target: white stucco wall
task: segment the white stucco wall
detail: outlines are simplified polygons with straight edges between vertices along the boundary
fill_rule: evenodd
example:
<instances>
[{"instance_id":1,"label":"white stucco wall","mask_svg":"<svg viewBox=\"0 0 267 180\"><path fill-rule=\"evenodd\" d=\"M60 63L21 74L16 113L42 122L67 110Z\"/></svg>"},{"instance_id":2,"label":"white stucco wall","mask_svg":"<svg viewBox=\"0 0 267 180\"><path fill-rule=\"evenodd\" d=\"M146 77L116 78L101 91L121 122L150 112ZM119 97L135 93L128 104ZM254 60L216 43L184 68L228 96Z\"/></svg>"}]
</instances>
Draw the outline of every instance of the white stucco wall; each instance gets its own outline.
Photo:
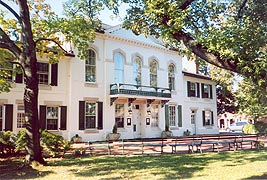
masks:
<instances>
[{"instance_id":1,"label":"white stucco wall","mask_svg":"<svg viewBox=\"0 0 267 180\"><path fill-rule=\"evenodd\" d=\"M182 105L182 112L183 126L171 128L174 135L179 137L187 128L192 132L190 121L190 113L192 108L197 110L196 116L198 129L196 134L205 133L218 133L216 116L214 118L214 127L202 127L202 111L206 109L213 110L215 116L217 113L216 106L216 91L214 85L213 95L214 99L187 98L187 80L194 81L199 81L209 83L212 81L183 76L182 57L175 52L168 50L149 40L144 41L143 37L137 37L134 41L132 38L132 33L126 34L131 35L131 39L127 36L120 37L118 36L126 31L119 31L113 34L97 34L97 38L93 44L89 44L87 48L92 48L96 53L96 83L85 83L85 60L80 60L79 57L66 57L58 62L58 86L40 86L39 97L39 105L63 106L67 106L67 130L51 131L57 134L63 135L65 139L71 139L75 134L79 134L83 141L94 141L105 140L107 134L111 132L115 121L115 102L110 106L110 84L114 84L114 68L113 57L115 52L121 52L125 58L124 69L124 84L134 84L133 79L132 66L133 58L137 55L141 57L142 61L142 85L150 86L149 62L153 59L157 60L159 66L157 76L158 80L157 87L168 88L168 67L172 62L175 66L175 89L172 93L172 97L167 104L177 105ZM103 130L79 130L79 101L86 101L103 102ZM165 128L165 111L164 106L159 105L159 127L151 127L151 125L146 125L147 111L146 99L150 99L154 97L138 97L138 101L133 103L133 105L140 105L140 110L137 112L140 113L141 123L140 131L143 138L156 137L160 137L162 132ZM10 93L4 93L0 94L0 104L14 104L13 119L13 129L16 133L19 130L16 125L16 104L22 103L23 98L23 84L13 84L13 88ZM128 139L135 138L136 134L133 131L133 123L129 126L125 125L128 117L133 120L133 115L128 114L128 99L126 94L125 98L121 98L118 103L123 103L125 108L125 118L124 128L119 128L118 131L121 135L121 139ZM76 49L74 49L74 54L78 54ZM42 61L45 59L38 59Z\"/></svg>"}]
</instances>

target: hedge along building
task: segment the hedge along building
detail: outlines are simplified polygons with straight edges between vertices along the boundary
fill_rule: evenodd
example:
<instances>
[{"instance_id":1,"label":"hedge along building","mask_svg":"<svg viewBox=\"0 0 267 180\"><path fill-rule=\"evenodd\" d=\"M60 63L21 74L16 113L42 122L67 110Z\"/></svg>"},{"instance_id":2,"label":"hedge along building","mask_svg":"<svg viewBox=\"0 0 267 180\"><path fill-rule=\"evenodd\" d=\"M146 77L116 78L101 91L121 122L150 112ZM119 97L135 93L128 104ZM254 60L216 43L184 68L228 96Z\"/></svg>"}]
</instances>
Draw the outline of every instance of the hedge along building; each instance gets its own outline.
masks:
<instances>
[{"instance_id":1,"label":"hedge along building","mask_svg":"<svg viewBox=\"0 0 267 180\"><path fill-rule=\"evenodd\" d=\"M216 104L215 83L209 78L189 72L183 72L182 59L176 52L165 48L158 40L151 37L137 36L130 31L124 29L120 26L111 27L106 25L104 33L98 33L95 42L88 46L88 60L81 60L77 57L64 57L55 65L48 64L46 59L38 58L39 98L39 119L41 128L63 136L64 138L69 139L77 134L85 141L105 140L108 133L112 133L112 128L116 123L122 139L160 137L167 123L174 136L181 136L187 129L191 132L198 134L218 133L216 114ZM24 86L22 80L18 81L18 77L11 77L12 87L11 92L0 94L0 129L18 132L24 125L23 90Z\"/></svg>"}]
</instances>

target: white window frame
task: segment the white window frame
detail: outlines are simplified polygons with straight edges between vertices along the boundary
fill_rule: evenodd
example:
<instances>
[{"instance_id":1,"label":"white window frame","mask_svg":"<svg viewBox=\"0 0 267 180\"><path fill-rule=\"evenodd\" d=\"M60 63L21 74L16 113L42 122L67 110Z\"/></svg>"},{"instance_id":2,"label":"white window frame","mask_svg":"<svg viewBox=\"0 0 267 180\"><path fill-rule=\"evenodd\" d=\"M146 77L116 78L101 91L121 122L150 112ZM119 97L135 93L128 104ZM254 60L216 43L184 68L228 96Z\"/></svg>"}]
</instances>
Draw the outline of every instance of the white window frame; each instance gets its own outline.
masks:
<instances>
[{"instance_id":1,"label":"white window frame","mask_svg":"<svg viewBox=\"0 0 267 180\"><path fill-rule=\"evenodd\" d=\"M97 122L98 118L97 116L98 108L97 103L95 102L90 101L86 101L85 104L85 129L96 129L98 126L98 120ZM94 111L90 112L87 112L87 106L90 104L94 104ZM93 119L90 119L93 117L95 122L94 125L95 126L90 126L89 127L90 123L89 121ZM87 121L88 119L88 123Z\"/></svg>"},{"instance_id":2,"label":"white window frame","mask_svg":"<svg viewBox=\"0 0 267 180\"><path fill-rule=\"evenodd\" d=\"M60 110L58 106L47 106L46 109L46 129L50 131L57 130L59 129L59 124L60 114ZM52 125L56 125L56 128L50 128L49 126L49 128L47 127L51 124ZM49 121L53 122L57 122L55 123L48 123ZM52 109L52 111L48 111L50 110L48 109ZM57 109L57 113L56 111L53 111L54 110Z\"/></svg>"},{"instance_id":3,"label":"white window frame","mask_svg":"<svg viewBox=\"0 0 267 180\"><path fill-rule=\"evenodd\" d=\"M136 56L133 61L133 76L134 84L138 85L142 85L142 61L140 57L138 56Z\"/></svg>"},{"instance_id":4,"label":"white window frame","mask_svg":"<svg viewBox=\"0 0 267 180\"><path fill-rule=\"evenodd\" d=\"M170 64L168 67L168 83L169 87L173 92L175 89L175 65L174 64Z\"/></svg>"},{"instance_id":5,"label":"white window frame","mask_svg":"<svg viewBox=\"0 0 267 180\"><path fill-rule=\"evenodd\" d=\"M158 77L157 76L158 64L156 60L154 60L150 62L150 86L155 87L157 87L158 80L157 79Z\"/></svg>"},{"instance_id":6,"label":"white window frame","mask_svg":"<svg viewBox=\"0 0 267 180\"><path fill-rule=\"evenodd\" d=\"M25 128L26 124L25 117L25 112L24 105L22 104L18 104L17 107L17 128Z\"/></svg>"},{"instance_id":7,"label":"white window frame","mask_svg":"<svg viewBox=\"0 0 267 180\"><path fill-rule=\"evenodd\" d=\"M123 83L124 81L124 58L122 54L120 53L115 53L114 56L114 83ZM118 62L122 64L122 67L121 67L117 65L117 61L121 61L122 62ZM119 77L115 76L118 75L119 75Z\"/></svg>"},{"instance_id":8,"label":"white window frame","mask_svg":"<svg viewBox=\"0 0 267 180\"><path fill-rule=\"evenodd\" d=\"M206 93L207 97L202 97L203 98L211 98L211 90L210 92L211 85L209 84L204 84L203 82L203 91L205 92L202 92L203 96L205 96Z\"/></svg>"},{"instance_id":9,"label":"white window frame","mask_svg":"<svg viewBox=\"0 0 267 180\"><path fill-rule=\"evenodd\" d=\"M202 125L207 126L212 126L215 124L212 124L212 117L213 119L212 115L212 111L210 110L204 110L205 114L205 124Z\"/></svg>"},{"instance_id":10,"label":"white window frame","mask_svg":"<svg viewBox=\"0 0 267 180\"><path fill-rule=\"evenodd\" d=\"M96 66L97 60L96 62L97 56L96 58L97 54L93 49L88 49L88 59L85 60L85 82L88 83L96 83L96 78L97 80L96 73ZM93 74L92 80L89 79L88 76L92 75L90 74ZM92 64L90 64L90 60L92 60L95 62ZM91 53L94 53L94 56L91 56ZM87 72L88 70L88 74Z\"/></svg>"},{"instance_id":11,"label":"white window frame","mask_svg":"<svg viewBox=\"0 0 267 180\"><path fill-rule=\"evenodd\" d=\"M47 62L37 62L37 67L38 65L37 69L38 83L40 85L48 85L52 82L50 82L51 77L50 76L51 68L49 63ZM48 66L48 67L47 71L44 71L40 72L39 69L39 64L44 64ZM44 81L46 80L40 78L40 76L47 76L47 81Z\"/></svg>"},{"instance_id":12,"label":"white window frame","mask_svg":"<svg viewBox=\"0 0 267 180\"><path fill-rule=\"evenodd\" d=\"M176 127L177 125L177 106L175 105L169 105L169 123L170 127Z\"/></svg>"},{"instance_id":13,"label":"white window frame","mask_svg":"<svg viewBox=\"0 0 267 180\"><path fill-rule=\"evenodd\" d=\"M198 87L197 82L191 82L190 80L190 85L189 89L190 93L190 97L198 97L199 89L199 85ZM194 95L191 94L191 91L194 91Z\"/></svg>"}]
</instances>

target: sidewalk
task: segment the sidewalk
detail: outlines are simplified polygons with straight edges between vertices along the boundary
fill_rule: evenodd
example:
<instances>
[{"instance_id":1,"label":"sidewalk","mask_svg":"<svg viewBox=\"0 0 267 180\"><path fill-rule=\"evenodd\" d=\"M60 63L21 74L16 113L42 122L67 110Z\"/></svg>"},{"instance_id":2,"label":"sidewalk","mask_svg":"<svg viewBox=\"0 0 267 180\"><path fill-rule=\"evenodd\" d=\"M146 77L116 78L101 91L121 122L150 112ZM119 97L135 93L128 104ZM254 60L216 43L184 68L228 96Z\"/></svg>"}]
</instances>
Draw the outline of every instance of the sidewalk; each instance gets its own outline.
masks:
<instances>
[{"instance_id":1,"label":"sidewalk","mask_svg":"<svg viewBox=\"0 0 267 180\"><path fill-rule=\"evenodd\" d=\"M164 139L164 141L161 139L146 139L146 141L142 140L122 140L110 142L100 142L80 143L76 143L72 145L73 152L78 151L80 154L96 156L103 155L145 155L168 154L172 154L172 148L169 144L173 144L173 139ZM176 153L183 154L189 153L187 145L176 146ZM201 148L202 152L211 152L215 151L213 146L202 143ZM236 147L230 147L226 144L220 144L219 150L222 151L230 151L228 150L234 151ZM259 137L259 141L265 142L265 149L267 146L267 137ZM237 148L237 150L244 150L251 149L251 146L248 144L241 148ZM197 150L195 146L192 146L194 150L193 153ZM254 149L257 147L253 147Z\"/></svg>"}]
</instances>

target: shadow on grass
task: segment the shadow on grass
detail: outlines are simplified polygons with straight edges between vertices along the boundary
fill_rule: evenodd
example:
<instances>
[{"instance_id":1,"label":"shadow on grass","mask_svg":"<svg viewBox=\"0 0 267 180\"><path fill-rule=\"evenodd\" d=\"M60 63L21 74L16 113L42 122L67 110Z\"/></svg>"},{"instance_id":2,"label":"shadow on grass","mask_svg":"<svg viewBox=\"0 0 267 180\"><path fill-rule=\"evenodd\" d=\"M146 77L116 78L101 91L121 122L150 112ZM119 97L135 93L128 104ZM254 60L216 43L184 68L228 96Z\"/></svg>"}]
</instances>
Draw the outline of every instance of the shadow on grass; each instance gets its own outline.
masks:
<instances>
[{"instance_id":1,"label":"shadow on grass","mask_svg":"<svg viewBox=\"0 0 267 180\"><path fill-rule=\"evenodd\" d=\"M189 154L171 154L157 155L135 156L88 156L73 158L69 158L56 161L48 161L48 166L54 170L52 171L38 171L30 167L21 167L21 161L9 160L0 161L0 167L1 171L0 175L0 179L26 179L44 177L57 172L57 169L63 167L68 172L78 178L83 178L94 177L104 179L137 179L142 173L142 177L150 177L154 176L162 179L185 179L195 177L194 174L208 168L209 164L216 162L226 162L224 166L237 166L256 161L266 161L266 151L253 151L224 152L217 153ZM250 177L250 179L258 179L267 178L267 174ZM222 166L218 165L218 168L223 168Z\"/></svg>"},{"instance_id":2,"label":"shadow on grass","mask_svg":"<svg viewBox=\"0 0 267 180\"><path fill-rule=\"evenodd\" d=\"M20 159L16 159L12 158L13 159L8 158L10 159L1 159L0 162L0 167L1 171L0 175L0 179L31 179L40 177L44 177L49 174L53 172L50 171L45 171L39 172L39 171L34 169L30 166L25 166L22 161L24 160Z\"/></svg>"},{"instance_id":3,"label":"shadow on grass","mask_svg":"<svg viewBox=\"0 0 267 180\"><path fill-rule=\"evenodd\" d=\"M259 179L265 179L266 180L267 178L267 173L262 174L264 175L258 176L253 176L246 179L256 179L254 180Z\"/></svg>"},{"instance_id":4,"label":"shadow on grass","mask_svg":"<svg viewBox=\"0 0 267 180\"><path fill-rule=\"evenodd\" d=\"M104 177L108 177L107 179L115 179L136 178L140 172L155 176L161 177L165 179L171 179L190 178L194 177L194 173L202 170L209 165L209 163L220 161L229 161L233 162L232 165L245 163L245 159L239 158L234 163L232 158L237 156L243 157L247 152L240 151L238 154L230 153L225 152L217 153L191 154L162 155L154 156L151 155L147 156L116 156L94 157L84 157L76 159L70 159L52 164L52 166L72 166L74 167L70 171L78 177L88 177L97 176L102 178L100 179L105 179ZM262 161L266 160L266 158L261 158L260 156L256 156L251 159L251 161L259 160ZM83 169L78 171L74 166L78 167L83 167ZM255 154L255 151L251 152ZM246 158L246 163L248 160Z\"/></svg>"}]
</instances>

